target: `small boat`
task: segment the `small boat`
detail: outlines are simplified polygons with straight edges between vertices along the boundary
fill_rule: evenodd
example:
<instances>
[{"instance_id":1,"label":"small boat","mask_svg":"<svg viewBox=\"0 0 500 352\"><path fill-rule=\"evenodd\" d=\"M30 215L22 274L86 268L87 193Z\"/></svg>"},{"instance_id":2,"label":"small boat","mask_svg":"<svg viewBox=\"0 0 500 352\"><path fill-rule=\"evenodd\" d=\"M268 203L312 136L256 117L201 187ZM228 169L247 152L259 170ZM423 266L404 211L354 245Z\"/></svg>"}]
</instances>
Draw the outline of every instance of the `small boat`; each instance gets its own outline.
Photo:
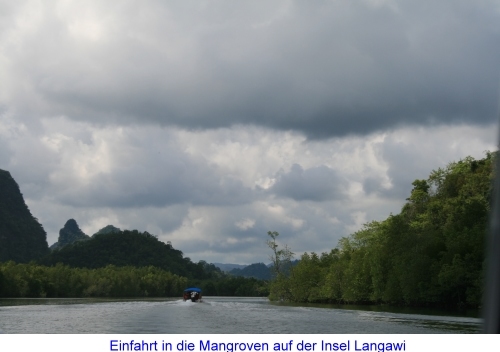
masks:
<instances>
[{"instance_id":1,"label":"small boat","mask_svg":"<svg viewBox=\"0 0 500 352\"><path fill-rule=\"evenodd\" d=\"M183 300L185 301L190 300L193 302L202 301L202 291L200 288L194 287L190 287L192 288L186 288L183 293Z\"/></svg>"}]
</instances>

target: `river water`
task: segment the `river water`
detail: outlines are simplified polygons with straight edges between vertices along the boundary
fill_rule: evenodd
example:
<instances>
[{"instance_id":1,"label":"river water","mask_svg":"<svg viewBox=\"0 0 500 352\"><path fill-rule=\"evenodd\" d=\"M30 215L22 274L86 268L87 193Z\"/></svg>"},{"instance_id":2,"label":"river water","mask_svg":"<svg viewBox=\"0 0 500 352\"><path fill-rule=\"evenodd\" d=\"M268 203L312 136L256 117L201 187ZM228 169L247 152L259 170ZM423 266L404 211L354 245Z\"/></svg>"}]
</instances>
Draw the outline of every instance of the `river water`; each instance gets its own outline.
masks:
<instances>
[{"instance_id":1,"label":"river water","mask_svg":"<svg viewBox=\"0 0 500 352\"><path fill-rule=\"evenodd\" d=\"M474 317L391 312L387 311L373 310L369 307L350 309L328 306L287 305L272 303L264 298L205 297L202 303L183 302L179 299L130 300L64 299L0 299L0 331L4 333L110 333L129 334L142 333L165 334L333 334L383 333L385 334L412 333L475 333L480 331L482 320Z\"/></svg>"}]
</instances>

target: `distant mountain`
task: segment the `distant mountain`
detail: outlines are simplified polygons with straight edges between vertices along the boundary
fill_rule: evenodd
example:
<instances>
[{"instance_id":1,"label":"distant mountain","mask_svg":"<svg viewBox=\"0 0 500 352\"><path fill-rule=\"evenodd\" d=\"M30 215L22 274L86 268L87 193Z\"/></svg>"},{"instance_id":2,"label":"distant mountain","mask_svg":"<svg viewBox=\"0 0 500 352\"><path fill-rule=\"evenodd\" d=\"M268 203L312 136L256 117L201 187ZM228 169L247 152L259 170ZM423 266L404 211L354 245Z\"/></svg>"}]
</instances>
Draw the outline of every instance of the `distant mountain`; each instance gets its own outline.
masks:
<instances>
[{"instance_id":1,"label":"distant mountain","mask_svg":"<svg viewBox=\"0 0 500 352\"><path fill-rule=\"evenodd\" d=\"M260 263L255 263L241 269L237 268L230 271L229 270L229 274L236 276L247 277L251 277L263 280L270 280L273 276L273 269L274 267L272 263L268 264ZM284 265L283 269L286 274L288 274L291 267L293 267L299 263L298 259L291 261L288 265Z\"/></svg>"},{"instance_id":2,"label":"distant mountain","mask_svg":"<svg viewBox=\"0 0 500 352\"><path fill-rule=\"evenodd\" d=\"M0 262L11 260L18 262L28 262L40 258L48 253L47 235L43 228L36 218L31 214L23 198L18 185L8 171L0 170Z\"/></svg>"},{"instance_id":3,"label":"distant mountain","mask_svg":"<svg viewBox=\"0 0 500 352\"><path fill-rule=\"evenodd\" d=\"M237 268L233 269L228 273L235 276L251 277L263 280L267 280L271 279L271 270L268 266L263 263L256 263L245 267L241 269Z\"/></svg>"},{"instance_id":4,"label":"distant mountain","mask_svg":"<svg viewBox=\"0 0 500 352\"><path fill-rule=\"evenodd\" d=\"M246 267L248 265L234 264L215 263L211 263L220 269L224 272L228 272L235 268L240 269L242 269Z\"/></svg>"},{"instance_id":5,"label":"distant mountain","mask_svg":"<svg viewBox=\"0 0 500 352\"><path fill-rule=\"evenodd\" d=\"M88 240L90 237L81 231L77 223L74 219L69 219L66 223L62 229L60 229L59 234L58 242L54 243L50 248L51 250L58 249L73 243L84 240Z\"/></svg>"}]
</instances>

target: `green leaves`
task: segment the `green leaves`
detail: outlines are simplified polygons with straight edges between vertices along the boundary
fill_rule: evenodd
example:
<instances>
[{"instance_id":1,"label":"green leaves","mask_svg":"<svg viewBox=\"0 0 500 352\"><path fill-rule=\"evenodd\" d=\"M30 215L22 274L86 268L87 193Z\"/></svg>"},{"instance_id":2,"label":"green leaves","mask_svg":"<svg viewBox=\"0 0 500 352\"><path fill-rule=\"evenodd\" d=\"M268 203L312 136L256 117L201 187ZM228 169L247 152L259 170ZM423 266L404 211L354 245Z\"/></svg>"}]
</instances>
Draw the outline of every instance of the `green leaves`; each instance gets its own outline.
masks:
<instances>
[{"instance_id":1,"label":"green leaves","mask_svg":"<svg viewBox=\"0 0 500 352\"><path fill-rule=\"evenodd\" d=\"M271 298L283 299L300 302L342 302L347 303L380 302L409 305L480 306L482 297L484 252L484 241L492 189L491 183L495 153L488 153L484 159L479 160L469 157L432 172L427 180L414 180L411 194L399 215L390 215L385 221L368 223L359 231L338 241L337 247L328 254L324 253L319 257L314 253L304 254L298 264L292 268L289 276L277 275L271 287ZM268 246L273 250L272 261L277 263L278 273L285 251L277 249L276 238L279 234L275 232L269 232Z\"/></svg>"},{"instance_id":2,"label":"green leaves","mask_svg":"<svg viewBox=\"0 0 500 352\"><path fill-rule=\"evenodd\" d=\"M118 267L111 265L99 269L71 268L61 264L51 267L42 266L33 263L27 264L16 264L12 262L0 264L0 297L122 297L177 297L181 295L183 289L187 284L187 279L154 267L144 267L140 268L130 267Z\"/></svg>"}]
</instances>

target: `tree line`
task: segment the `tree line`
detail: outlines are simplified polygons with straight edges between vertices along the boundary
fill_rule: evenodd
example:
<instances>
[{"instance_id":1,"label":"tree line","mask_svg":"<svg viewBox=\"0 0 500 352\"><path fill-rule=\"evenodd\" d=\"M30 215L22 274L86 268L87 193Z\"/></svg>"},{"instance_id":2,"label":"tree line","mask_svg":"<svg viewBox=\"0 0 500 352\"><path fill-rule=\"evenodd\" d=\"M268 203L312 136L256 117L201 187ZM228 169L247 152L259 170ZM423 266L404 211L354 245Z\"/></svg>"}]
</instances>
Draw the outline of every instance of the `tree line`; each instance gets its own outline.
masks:
<instances>
[{"instance_id":1,"label":"tree line","mask_svg":"<svg viewBox=\"0 0 500 352\"><path fill-rule=\"evenodd\" d=\"M53 266L45 266L34 263L22 264L10 261L0 264L0 297L32 297L36 298L43 297L49 298L84 297L161 297L180 296L187 284L187 279L153 266L143 267L138 268L129 266L119 267L112 265L96 269L82 268L71 268L60 263Z\"/></svg>"},{"instance_id":2,"label":"tree line","mask_svg":"<svg viewBox=\"0 0 500 352\"><path fill-rule=\"evenodd\" d=\"M226 275L214 279L196 280L176 275L170 272L154 266L141 267L108 265L104 267L91 269L87 268L72 268L67 265L59 263L53 266L40 265L33 262L27 264L11 262L0 263L0 297L11 298L65 298L88 297L181 297L183 290L189 286L196 286L202 288L204 295L213 296L267 296L269 292L267 282L253 278L237 277Z\"/></svg>"},{"instance_id":3,"label":"tree line","mask_svg":"<svg viewBox=\"0 0 500 352\"><path fill-rule=\"evenodd\" d=\"M278 261L270 287L270 299L297 302L376 303L422 306L480 306L482 301L485 262L484 243L490 207L494 160L497 154L487 152L485 158L479 160L469 157L433 171L426 180L415 180L409 198L399 214L393 215L382 221L373 221L364 225L362 229L340 240L336 248L322 254L304 253L298 264L285 273L279 267L291 260L292 254L289 248L278 249L276 242L277 233L271 233L268 245L273 251L273 261Z\"/></svg>"}]
</instances>

